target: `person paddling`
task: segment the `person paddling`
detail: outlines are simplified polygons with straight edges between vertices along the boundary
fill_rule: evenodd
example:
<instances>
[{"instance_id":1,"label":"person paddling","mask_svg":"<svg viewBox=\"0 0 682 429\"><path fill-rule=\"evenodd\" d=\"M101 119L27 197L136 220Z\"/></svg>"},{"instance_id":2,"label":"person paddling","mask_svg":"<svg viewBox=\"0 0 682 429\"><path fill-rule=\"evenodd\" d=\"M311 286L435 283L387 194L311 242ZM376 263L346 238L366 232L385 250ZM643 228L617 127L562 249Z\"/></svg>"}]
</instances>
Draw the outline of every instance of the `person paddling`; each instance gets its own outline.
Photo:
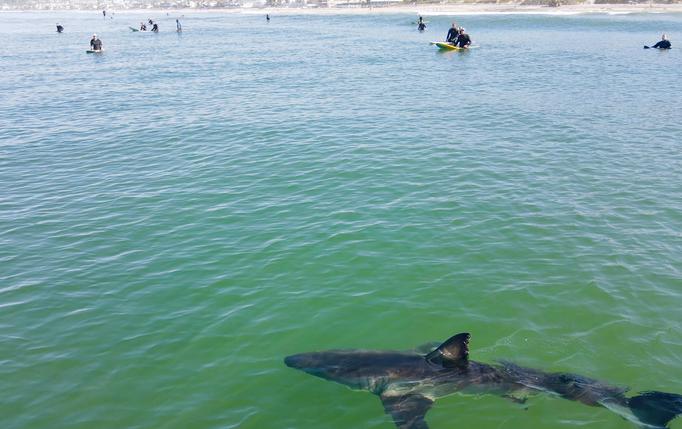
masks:
<instances>
[{"instance_id":1,"label":"person paddling","mask_svg":"<svg viewBox=\"0 0 682 429\"><path fill-rule=\"evenodd\" d=\"M92 38L90 42L90 45L93 51L101 51L102 49L102 43L100 39L98 38L96 34L93 34Z\"/></svg>"},{"instance_id":2,"label":"person paddling","mask_svg":"<svg viewBox=\"0 0 682 429\"><path fill-rule=\"evenodd\" d=\"M658 49L671 49L671 43L667 38L666 34L661 35L663 39L651 47L653 48ZM646 45L645 48L647 48Z\"/></svg>"},{"instance_id":3,"label":"person paddling","mask_svg":"<svg viewBox=\"0 0 682 429\"><path fill-rule=\"evenodd\" d=\"M57 22L56 27L58 33L62 33L64 31L64 27L60 24L58 23Z\"/></svg>"}]
</instances>

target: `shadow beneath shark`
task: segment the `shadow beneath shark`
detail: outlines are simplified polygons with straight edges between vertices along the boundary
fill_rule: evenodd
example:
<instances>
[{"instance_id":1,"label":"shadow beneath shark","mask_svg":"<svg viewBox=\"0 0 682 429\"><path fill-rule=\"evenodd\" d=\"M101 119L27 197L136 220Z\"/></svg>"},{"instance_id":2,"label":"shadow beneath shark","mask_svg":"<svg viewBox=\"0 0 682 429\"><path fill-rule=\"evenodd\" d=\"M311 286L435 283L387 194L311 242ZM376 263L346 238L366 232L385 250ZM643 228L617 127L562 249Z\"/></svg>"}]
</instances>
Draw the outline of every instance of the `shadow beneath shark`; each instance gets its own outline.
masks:
<instances>
[{"instance_id":1,"label":"shadow beneath shark","mask_svg":"<svg viewBox=\"0 0 682 429\"><path fill-rule=\"evenodd\" d=\"M357 389L370 391L380 397L386 413L390 415L399 429L424 429L428 427L424 417L436 399L457 392L494 393L517 402L524 402L528 395L541 392L553 394L591 406L604 407L614 411L643 428L665 428L682 410L682 395L654 391L644 392L632 397L624 396L628 389L610 385L593 379L570 373L550 373L523 367L503 361L493 365L469 360L469 333L460 333L450 338L432 351L424 355L414 352L373 351L357 350L334 350L297 354L285 358L285 365L313 375Z\"/></svg>"}]
</instances>

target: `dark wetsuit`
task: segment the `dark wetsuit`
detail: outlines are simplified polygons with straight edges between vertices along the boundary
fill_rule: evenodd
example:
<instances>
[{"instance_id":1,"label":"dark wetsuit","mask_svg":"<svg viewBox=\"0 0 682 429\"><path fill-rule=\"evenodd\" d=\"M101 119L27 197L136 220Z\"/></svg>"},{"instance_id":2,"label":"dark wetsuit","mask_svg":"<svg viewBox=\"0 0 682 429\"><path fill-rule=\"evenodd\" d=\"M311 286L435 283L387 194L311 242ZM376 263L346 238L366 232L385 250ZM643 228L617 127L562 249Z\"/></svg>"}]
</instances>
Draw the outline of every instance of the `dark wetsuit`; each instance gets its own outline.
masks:
<instances>
[{"instance_id":1,"label":"dark wetsuit","mask_svg":"<svg viewBox=\"0 0 682 429\"><path fill-rule=\"evenodd\" d=\"M661 40L653 46L653 48L662 49L671 49L671 45L670 41L666 40Z\"/></svg>"},{"instance_id":2,"label":"dark wetsuit","mask_svg":"<svg viewBox=\"0 0 682 429\"><path fill-rule=\"evenodd\" d=\"M422 21L420 24L419 22L418 29L420 31L424 31L426 27L426 26Z\"/></svg>"},{"instance_id":3,"label":"dark wetsuit","mask_svg":"<svg viewBox=\"0 0 682 429\"><path fill-rule=\"evenodd\" d=\"M57 31L58 33L62 33L64 29L64 27L60 25L57 25Z\"/></svg>"},{"instance_id":4,"label":"dark wetsuit","mask_svg":"<svg viewBox=\"0 0 682 429\"><path fill-rule=\"evenodd\" d=\"M158 26L156 23L154 24L153 25L153 26L151 30L153 32L157 32L159 31Z\"/></svg>"},{"instance_id":5,"label":"dark wetsuit","mask_svg":"<svg viewBox=\"0 0 682 429\"><path fill-rule=\"evenodd\" d=\"M140 31L147 31L147 29L146 25L142 24L140 28Z\"/></svg>"},{"instance_id":6,"label":"dark wetsuit","mask_svg":"<svg viewBox=\"0 0 682 429\"><path fill-rule=\"evenodd\" d=\"M450 28L447 34L446 39L447 42L455 43L458 37L458 30L455 28Z\"/></svg>"},{"instance_id":7,"label":"dark wetsuit","mask_svg":"<svg viewBox=\"0 0 682 429\"><path fill-rule=\"evenodd\" d=\"M95 40L91 40L90 43L92 50L98 51L102 49L102 43L100 39L93 39Z\"/></svg>"},{"instance_id":8,"label":"dark wetsuit","mask_svg":"<svg viewBox=\"0 0 682 429\"><path fill-rule=\"evenodd\" d=\"M461 47L459 48L463 48L467 47L471 44L471 40L468 34L463 33L459 35L454 43L455 45Z\"/></svg>"}]
</instances>

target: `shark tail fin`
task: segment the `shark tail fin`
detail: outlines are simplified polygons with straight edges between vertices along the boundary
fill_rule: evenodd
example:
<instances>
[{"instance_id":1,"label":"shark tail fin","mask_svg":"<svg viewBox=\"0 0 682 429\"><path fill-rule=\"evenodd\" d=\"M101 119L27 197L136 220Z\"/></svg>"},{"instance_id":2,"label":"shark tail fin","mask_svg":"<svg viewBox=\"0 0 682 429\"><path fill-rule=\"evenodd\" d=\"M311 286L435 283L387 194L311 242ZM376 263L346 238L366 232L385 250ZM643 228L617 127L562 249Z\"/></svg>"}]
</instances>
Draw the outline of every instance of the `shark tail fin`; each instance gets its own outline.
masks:
<instances>
[{"instance_id":1,"label":"shark tail fin","mask_svg":"<svg viewBox=\"0 0 682 429\"><path fill-rule=\"evenodd\" d=\"M653 391L647 391L628 399L628 406L636 417L643 423L649 427L660 428L666 428L670 421L682 413L682 395Z\"/></svg>"}]
</instances>

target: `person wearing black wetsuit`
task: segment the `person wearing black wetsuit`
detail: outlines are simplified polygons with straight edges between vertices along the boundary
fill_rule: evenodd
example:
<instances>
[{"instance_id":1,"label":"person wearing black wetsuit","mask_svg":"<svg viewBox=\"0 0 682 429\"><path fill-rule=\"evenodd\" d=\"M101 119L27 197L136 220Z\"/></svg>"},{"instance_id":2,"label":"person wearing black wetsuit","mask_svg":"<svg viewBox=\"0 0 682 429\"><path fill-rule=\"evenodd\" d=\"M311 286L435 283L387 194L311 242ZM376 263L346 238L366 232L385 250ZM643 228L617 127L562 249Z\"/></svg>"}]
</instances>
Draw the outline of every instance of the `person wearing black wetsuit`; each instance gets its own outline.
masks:
<instances>
[{"instance_id":1,"label":"person wearing black wetsuit","mask_svg":"<svg viewBox=\"0 0 682 429\"><path fill-rule=\"evenodd\" d=\"M661 35L663 39L651 47L653 48L660 49L671 49L671 43L667 38L666 34Z\"/></svg>"},{"instance_id":2,"label":"person wearing black wetsuit","mask_svg":"<svg viewBox=\"0 0 682 429\"><path fill-rule=\"evenodd\" d=\"M455 22L453 22L451 27L448 32L446 38L446 42L453 43L455 43L458 37L458 30L457 26Z\"/></svg>"},{"instance_id":3,"label":"person wearing black wetsuit","mask_svg":"<svg viewBox=\"0 0 682 429\"><path fill-rule=\"evenodd\" d=\"M418 30L421 32L425 30L426 26L426 24L422 22L421 21L418 25Z\"/></svg>"},{"instance_id":4,"label":"person wearing black wetsuit","mask_svg":"<svg viewBox=\"0 0 682 429\"><path fill-rule=\"evenodd\" d=\"M56 27L58 33L62 33L64 29L64 27L58 23L57 22Z\"/></svg>"},{"instance_id":5,"label":"person wearing black wetsuit","mask_svg":"<svg viewBox=\"0 0 682 429\"><path fill-rule=\"evenodd\" d=\"M149 25L153 25L153 21L150 19L148 19L148 21Z\"/></svg>"},{"instance_id":6,"label":"person wearing black wetsuit","mask_svg":"<svg viewBox=\"0 0 682 429\"><path fill-rule=\"evenodd\" d=\"M465 33L465 29L461 28L459 31L459 35L454 43L454 45L459 47L462 48L468 48L471 43L471 40L469 35Z\"/></svg>"},{"instance_id":7,"label":"person wearing black wetsuit","mask_svg":"<svg viewBox=\"0 0 682 429\"><path fill-rule=\"evenodd\" d=\"M269 14L266 14L266 21L269 22L270 20Z\"/></svg>"},{"instance_id":8,"label":"person wearing black wetsuit","mask_svg":"<svg viewBox=\"0 0 682 429\"><path fill-rule=\"evenodd\" d=\"M93 34L92 38L90 42L90 47L91 45L92 50L97 51L101 51L102 49L102 43L100 39L99 40L96 34Z\"/></svg>"},{"instance_id":9,"label":"person wearing black wetsuit","mask_svg":"<svg viewBox=\"0 0 682 429\"><path fill-rule=\"evenodd\" d=\"M159 31L158 26L158 24L156 23L154 23L151 30L153 32L157 32Z\"/></svg>"},{"instance_id":10,"label":"person wearing black wetsuit","mask_svg":"<svg viewBox=\"0 0 682 429\"><path fill-rule=\"evenodd\" d=\"M147 31L147 28L144 22L141 22L140 31Z\"/></svg>"}]
</instances>

